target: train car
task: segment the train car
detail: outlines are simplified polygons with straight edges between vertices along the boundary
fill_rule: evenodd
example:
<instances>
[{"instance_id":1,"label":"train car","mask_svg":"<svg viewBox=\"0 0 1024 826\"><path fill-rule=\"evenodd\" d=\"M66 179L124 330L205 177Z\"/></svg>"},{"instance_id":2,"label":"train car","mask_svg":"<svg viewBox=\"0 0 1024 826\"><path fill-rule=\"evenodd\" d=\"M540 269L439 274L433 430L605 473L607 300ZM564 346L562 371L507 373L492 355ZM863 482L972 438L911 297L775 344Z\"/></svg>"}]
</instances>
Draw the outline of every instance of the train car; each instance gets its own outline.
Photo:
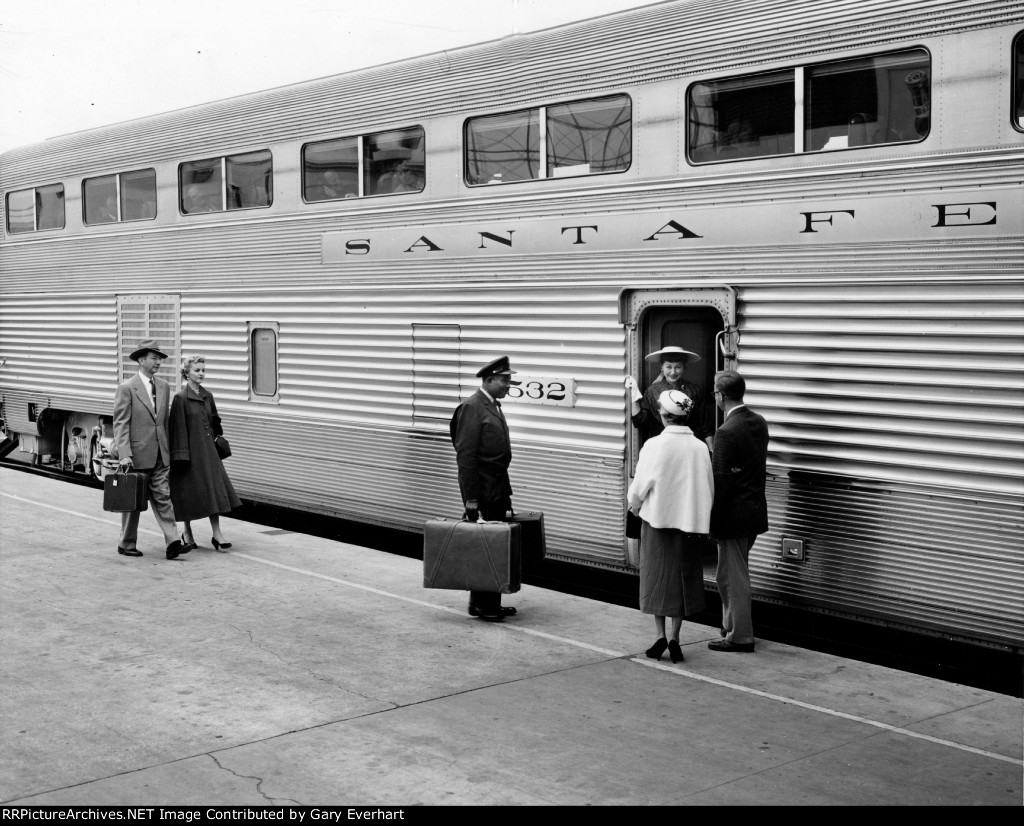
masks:
<instances>
[{"instance_id":1,"label":"train car","mask_svg":"<svg viewBox=\"0 0 1024 826\"><path fill-rule=\"evenodd\" d=\"M415 531L429 518L462 512L448 420L484 363L507 354L518 374L505 409L512 433L514 506L544 512L550 559L625 572L635 571L635 550L624 536L624 496L640 449L623 380L652 381L645 354L674 343L703 356L686 377L709 389L716 369L736 368L748 381L747 402L768 419L770 532L758 539L750 560L755 600L1019 653L1024 623L1024 294L1024 6L1014 0L696 0L666 3L51 139L0 156L4 230L0 247L0 396L7 433L38 460L97 475L105 473L114 388L136 368L126 357L142 338L156 338L171 356L161 375L175 382L180 354L202 352L234 452L229 474L247 500Z\"/></svg>"}]
</instances>

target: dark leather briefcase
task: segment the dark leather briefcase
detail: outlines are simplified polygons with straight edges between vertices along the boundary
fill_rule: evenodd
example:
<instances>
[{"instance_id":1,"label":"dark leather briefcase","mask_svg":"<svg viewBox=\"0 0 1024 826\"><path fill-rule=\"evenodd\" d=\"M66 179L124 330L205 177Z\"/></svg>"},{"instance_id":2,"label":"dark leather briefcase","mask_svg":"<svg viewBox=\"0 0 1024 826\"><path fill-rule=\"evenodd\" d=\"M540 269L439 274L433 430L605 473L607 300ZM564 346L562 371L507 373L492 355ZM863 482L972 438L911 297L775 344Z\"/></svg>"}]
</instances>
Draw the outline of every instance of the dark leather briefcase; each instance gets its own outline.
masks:
<instances>
[{"instance_id":1,"label":"dark leather briefcase","mask_svg":"<svg viewBox=\"0 0 1024 826\"><path fill-rule=\"evenodd\" d=\"M544 512L522 512L513 514L512 521L518 523L522 526L521 535L521 547L524 564L528 566L542 562L546 555L546 543L544 525Z\"/></svg>"},{"instance_id":2,"label":"dark leather briefcase","mask_svg":"<svg viewBox=\"0 0 1024 826\"><path fill-rule=\"evenodd\" d=\"M144 511L148 509L148 501L145 475L140 473L122 473L118 472L107 475L104 480L103 510L113 512L121 512Z\"/></svg>"},{"instance_id":3,"label":"dark leather briefcase","mask_svg":"<svg viewBox=\"0 0 1024 826\"><path fill-rule=\"evenodd\" d=\"M424 588L491 592L508 594L519 592L521 585L521 527L518 523L457 521L451 518L426 521L424 537Z\"/></svg>"}]
</instances>

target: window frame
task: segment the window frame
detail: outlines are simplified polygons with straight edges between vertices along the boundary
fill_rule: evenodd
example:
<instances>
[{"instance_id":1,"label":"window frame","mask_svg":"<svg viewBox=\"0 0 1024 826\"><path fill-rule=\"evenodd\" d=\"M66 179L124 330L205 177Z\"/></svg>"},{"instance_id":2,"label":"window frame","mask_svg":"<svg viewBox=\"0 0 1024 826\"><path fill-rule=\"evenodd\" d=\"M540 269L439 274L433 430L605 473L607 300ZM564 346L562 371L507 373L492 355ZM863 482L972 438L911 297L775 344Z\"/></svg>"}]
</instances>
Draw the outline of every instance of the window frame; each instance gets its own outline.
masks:
<instances>
[{"instance_id":1,"label":"window frame","mask_svg":"<svg viewBox=\"0 0 1024 826\"><path fill-rule=\"evenodd\" d=\"M1024 28L1013 37L1011 44L1010 59L1011 63L1010 94L1010 120L1012 128L1019 132L1024 132Z\"/></svg>"},{"instance_id":2,"label":"window frame","mask_svg":"<svg viewBox=\"0 0 1024 826\"><path fill-rule=\"evenodd\" d=\"M564 181L627 173L634 165L634 97L627 91L619 91L593 97L553 101L527 107L475 115L465 118L462 124L462 166L463 184L470 188L476 188L557 180ZM550 140L547 111L555 108L613 100L623 98L629 106L629 141L630 149L629 160L624 168L574 174L554 174L549 167L549 144ZM538 176L506 181L490 180L478 182L471 181L469 153L469 129L472 122L490 118L523 115L528 116L536 112L538 135Z\"/></svg>"},{"instance_id":3,"label":"window frame","mask_svg":"<svg viewBox=\"0 0 1024 826\"><path fill-rule=\"evenodd\" d=\"M300 149L299 165L301 170L299 185L302 202L309 205L399 195L412 195L421 194L426 190L427 180L427 142L426 129L420 123L377 131L343 135L304 143ZM368 157L368 142L376 138L399 133L413 133L419 130L419 150L408 150L412 152L418 151L422 155L423 171L423 184L420 189L397 192L366 192L366 181L370 171L369 164L373 162ZM356 150L356 193L334 197L311 199L307 197L307 167L306 154L308 149L342 141L354 141ZM410 134L410 138L416 137Z\"/></svg>"},{"instance_id":4,"label":"window frame","mask_svg":"<svg viewBox=\"0 0 1024 826\"><path fill-rule=\"evenodd\" d=\"M158 187L156 169L152 167L144 168L93 176L81 179L82 225L91 228L109 226L115 224L155 220L158 212ZM148 217L132 218L125 218L122 200L123 189L121 176L136 175L144 172L151 172L153 179L153 215ZM87 214L88 202L86 192L86 187L89 182L101 180L105 178L114 178L117 213L117 218L113 221L91 222L87 221Z\"/></svg>"},{"instance_id":5,"label":"window frame","mask_svg":"<svg viewBox=\"0 0 1024 826\"><path fill-rule=\"evenodd\" d=\"M280 404L280 323L276 321L259 320L247 321L247 356L248 378L248 398L250 402L272 404ZM274 374L274 392L269 394L256 391L257 363L257 354L254 345L254 336L256 332L261 330L269 330L273 332L274 336L273 370Z\"/></svg>"},{"instance_id":6,"label":"window frame","mask_svg":"<svg viewBox=\"0 0 1024 826\"><path fill-rule=\"evenodd\" d=\"M39 185L11 191L5 193L4 207L5 211L5 231L8 236L21 236L39 232L46 232L61 231L67 228L67 209L66 194L67 190L63 182L58 182L49 184ZM39 221L40 211L38 207L40 199L39 191L52 188L59 188L59 198L61 205L61 226L45 227L39 227ZM10 197L17 195L31 192L33 225L31 229L11 231L11 220Z\"/></svg>"},{"instance_id":7,"label":"window frame","mask_svg":"<svg viewBox=\"0 0 1024 826\"><path fill-rule=\"evenodd\" d=\"M202 215L221 215L257 209L269 209L274 204L274 158L272 150L263 148L236 152L182 161L177 166L177 202L179 216L192 217ZM233 207L229 205L228 189L229 185L229 161L246 156L265 154L269 163L269 178L266 189L267 203ZM185 187L195 185L194 181L185 184L182 177L185 166L209 164L219 170L220 207L212 209L185 211L184 206Z\"/></svg>"},{"instance_id":8,"label":"window frame","mask_svg":"<svg viewBox=\"0 0 1024 826\"><path fill-rule=\"evenodd\" d=\"M898 49L855 55L810 63L804 63L781 67L767 71L713 77L693 81L687 87L683 98L686 135L684 141L686 163L696 167L743 161L788 158L874 148L910 145L925 142L932 133L931 114L926 133L914 139L868 143L827 148L806 149L808 125L808 85L816 70L860 62L922 54L926 63L929 104L932 97L931 93L934 76L934 64L932 52L924 45L909 45ZM741 157L717 158L695 161L691 144L694 122L691 116L694 90L700 85L712 86L729 82L793 73L793 151L758 154Z\"/></svg>"}]
</instances>

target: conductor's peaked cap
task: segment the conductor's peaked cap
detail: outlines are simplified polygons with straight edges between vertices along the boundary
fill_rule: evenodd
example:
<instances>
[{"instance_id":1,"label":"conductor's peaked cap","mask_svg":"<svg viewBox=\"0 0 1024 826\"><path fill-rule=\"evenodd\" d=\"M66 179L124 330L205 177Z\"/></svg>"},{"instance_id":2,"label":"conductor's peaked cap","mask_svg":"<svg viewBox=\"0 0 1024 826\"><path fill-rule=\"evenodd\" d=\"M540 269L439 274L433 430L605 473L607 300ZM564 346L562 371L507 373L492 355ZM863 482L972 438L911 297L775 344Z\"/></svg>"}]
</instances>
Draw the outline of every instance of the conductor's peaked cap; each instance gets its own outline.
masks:
<instances>
[{"instance_id":1,"label":"conductor's peaked cap","mask_svg":"<svg viewBox=\"0 0 1024 826\"><path fill-rule=\"evenodd\" d=\"M488 364L476 373L477 378L489 378L498 375L511 375L517 372L511 369L508 356L502 356Z\"/></svg>"},{"instance_id":2,"label":"conductor's peaked cap","mask_svg":"<svg viewBox=\"0 0 1024 826\"><path fill-rule=\"evenodd\" d=\"M159 343L155 340L144 340L138 343L137 349L130 354L130 359L137 361L148 352L154 352L160 357L165 359L169 357L160 350Z\"/></svg>"}]
</instances>

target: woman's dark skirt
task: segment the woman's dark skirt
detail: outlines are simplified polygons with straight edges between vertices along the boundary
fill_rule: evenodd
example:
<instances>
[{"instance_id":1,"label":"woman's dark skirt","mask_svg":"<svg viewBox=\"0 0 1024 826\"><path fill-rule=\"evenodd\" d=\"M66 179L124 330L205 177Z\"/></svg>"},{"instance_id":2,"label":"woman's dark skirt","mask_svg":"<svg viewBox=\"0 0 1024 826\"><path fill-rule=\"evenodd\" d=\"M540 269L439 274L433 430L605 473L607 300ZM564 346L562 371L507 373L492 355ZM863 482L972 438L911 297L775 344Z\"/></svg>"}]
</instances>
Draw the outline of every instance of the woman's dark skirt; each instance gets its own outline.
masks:
<instances>
[{"instance_id":1,"label":"woman's dark skirt","mask_svg":"<svg viewBox=\"0 0 1024 826\"><path fill-rule=\"evenodd\" d=\"M641 532L639 556L640 611L646 614L671 617L687 616L703 610L705 606L701 544L689 535L675 529L657 529L643 521Z\"/></svg>"}]
</instances>

